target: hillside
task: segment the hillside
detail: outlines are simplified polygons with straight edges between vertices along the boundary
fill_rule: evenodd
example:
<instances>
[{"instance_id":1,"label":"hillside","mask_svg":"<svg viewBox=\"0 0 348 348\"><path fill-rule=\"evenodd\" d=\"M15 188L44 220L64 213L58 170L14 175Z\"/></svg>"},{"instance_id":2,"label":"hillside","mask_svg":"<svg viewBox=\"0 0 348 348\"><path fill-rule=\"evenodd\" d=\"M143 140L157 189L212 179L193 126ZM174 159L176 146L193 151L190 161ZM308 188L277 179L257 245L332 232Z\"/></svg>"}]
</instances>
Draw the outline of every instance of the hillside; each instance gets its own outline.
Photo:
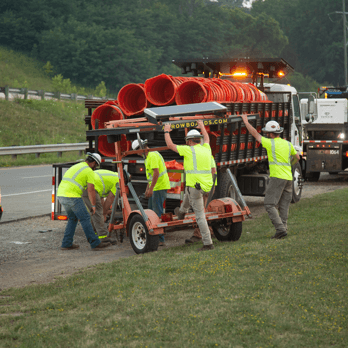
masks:
<instances>
[{"instance_id":1,"label":"hillside","mask_svg":"<svg viewBox=\"0 0 348 348\"><path fill-rule=\"evenodd\" d=\"M0 46L0 86L8 85L11 87L21 88L26 87L33 90L41 90L52 91L52 83L50 77L45 72L43 68L44 64L43 64L29 56Z\"/></svg>"}]
</instances>

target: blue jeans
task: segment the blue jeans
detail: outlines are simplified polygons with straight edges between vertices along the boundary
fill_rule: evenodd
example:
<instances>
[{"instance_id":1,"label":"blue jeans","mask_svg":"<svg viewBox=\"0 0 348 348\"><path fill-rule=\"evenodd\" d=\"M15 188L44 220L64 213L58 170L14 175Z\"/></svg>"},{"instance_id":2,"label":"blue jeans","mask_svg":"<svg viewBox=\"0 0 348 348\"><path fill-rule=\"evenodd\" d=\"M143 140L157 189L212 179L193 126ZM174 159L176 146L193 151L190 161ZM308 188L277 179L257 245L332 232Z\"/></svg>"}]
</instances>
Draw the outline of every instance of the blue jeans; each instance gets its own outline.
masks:
<instances>
[{"instance_id":1,"label":"blue jeans","mask_svg":"<svg viewBox=\"0 0 348 348\"><path fill-rule=\"evenodd\" d=\"M167 197L167 190L159 190L157 191L153 191L153 195L149 198L148 203L148 208L154 211L160 219L163 212L163 204ZM160 242L164 242L164 236L162 233L159 237Z\"/></svg>"},{"instance_id":2,"label":"blue jeans","mask_svg":"<svg viewBox=\"0 0 348 348\"><path fill-rule=\"evenodd\" d=\"M82 198L62 197L58 197L59 202L63 205L68 217L68 222L65 231L62 243L63 248L69 247L73 244L73 240L78 220L81 224L87 239L90 244L92 249L96 247L101 243L98 237L95 233L92 226L89 212L87 210Z\"/></svg>"}]
</instances>

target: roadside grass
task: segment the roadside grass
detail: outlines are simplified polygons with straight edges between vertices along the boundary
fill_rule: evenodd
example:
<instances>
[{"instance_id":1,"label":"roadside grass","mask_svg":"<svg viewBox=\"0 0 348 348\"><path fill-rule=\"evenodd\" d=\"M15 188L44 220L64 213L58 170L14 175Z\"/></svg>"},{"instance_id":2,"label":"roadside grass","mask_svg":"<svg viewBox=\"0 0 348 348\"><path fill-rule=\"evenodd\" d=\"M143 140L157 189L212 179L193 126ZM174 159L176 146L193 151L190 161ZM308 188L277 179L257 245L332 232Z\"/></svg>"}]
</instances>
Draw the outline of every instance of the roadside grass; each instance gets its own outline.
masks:
<instances>
[{"instance_id":1,"label":"roadside grass","mask_svg":"<svg viewBox=\"0 0 348 348\"><path fill-rule=\"evenodd\" d=\"M18 99L12 102L0 100L0 147L48 144L71 143L86 142L86 126L84 120L84 116L86 113L83 103L67 102L48 100L26 100ZM35 158L35 154L25 155L18 155L17 160L13 160L10 156L0 156L0 166L10 166L52 163L63 161L54 153L50 154L41 154L39 158ZM70 161L82 157L75 153L63 152L64 161Z\"/></svg>"},{"instance_id":2,"label":"roadside grass","mask_svg":"<svg viewBox=\"0 0 348 348\"><path fill-rule=\"evenodd\" d=\"M43 64L27 55L0 46L0 86L3 87L8 84L11 87L21 88L26 87L30 89L52 91L52 84L51 80L44 71Z\"/></svg>"},{"instance_id":3,"label":"roadside grass","mask_svg":"<svg viewBox=\"0 0 348 348\"><path fill-rule=\"evenodd\" d=\"M216 248L212 251L201 253L195 251L198 246L185 246L128 258L106 264L101 264L66 278L58 277L54 283L7 290L0 292L0 339L2 347L231 347L347 347L347 299L348 295L347 256L347 189L302 200L290 208L289 237L281 240L271 240L273 228L267 216L244 222L242 238L236 243L215 243ZM61 257L69 257L67 252Z\"/></svg>"}]
</instances>

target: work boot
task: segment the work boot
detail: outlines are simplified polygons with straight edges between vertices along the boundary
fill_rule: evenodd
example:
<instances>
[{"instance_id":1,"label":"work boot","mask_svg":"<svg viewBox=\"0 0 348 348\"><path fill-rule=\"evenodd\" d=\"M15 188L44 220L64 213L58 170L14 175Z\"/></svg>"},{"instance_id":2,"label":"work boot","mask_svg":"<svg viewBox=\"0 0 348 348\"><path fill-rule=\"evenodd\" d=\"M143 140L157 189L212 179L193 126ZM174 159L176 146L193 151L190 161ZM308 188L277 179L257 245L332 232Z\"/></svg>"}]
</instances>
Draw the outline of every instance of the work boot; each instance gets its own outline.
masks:
<instances>
[{"instance_id":1,"label":"work boot","mask_svg":"<svg viewBox=\"0 0 348 348\"><path fill-rule=\"evenodd\" d=\"M278 232L274 235L270 238L272 239L280 239L287 236L287 232L285 231L281 232Z\"/></svg>"},{"instance_id":2,"label":"work boot","mask_svg":"<svg viewBox=\"0 0 348 348\"><path fill-rule=\"evenodd\" d=\"M185 242L185 244L193 244L201 241L202 239L195 236L193 236L189 239L186 239Z\"/></svg>"},{"instance_id":3,"label":"work boot","mask_svg":"<svg viewBox=\"0 0 348 348\"><path fill-rule=\"evenodd\" d=\"M185 213L180 212L180 207L176 207L174 210L174 214L178 217L179 220L183 220L185 216Z\"/></svg>"},{"instance_id":4,"label":"work boot","mask_svg":"<svg viewBox=\"0 0 348 348\"><path fill-rule=\"evenodd\" d=\"M61 247L61 250L70 250L79 249L79 245L75 244L73 244L69 247Z\"/></svg>"},{"instance_id":5,"label":"work boot","mask_svg":"<svg viewBox=\"0 0 348 348\"><path fill-rule=\"evenodd\" d=\"M111 243L107 242L105 243L101 243L96 247L91 250L93 251L101 251L105 248L111 246Z\"/></svg>"},{"instance_id":6,"label":"work boot","mask_svg":"<svg viewBox=\"0 0 348 348\"><path fill-rule=\"evenodd\" d=\"M198 252L203 251L207 251L212 250L214 249L214 245L212 244L208 245L205 245L201 248L197 249Z\"/></svg>"}]
</instances>

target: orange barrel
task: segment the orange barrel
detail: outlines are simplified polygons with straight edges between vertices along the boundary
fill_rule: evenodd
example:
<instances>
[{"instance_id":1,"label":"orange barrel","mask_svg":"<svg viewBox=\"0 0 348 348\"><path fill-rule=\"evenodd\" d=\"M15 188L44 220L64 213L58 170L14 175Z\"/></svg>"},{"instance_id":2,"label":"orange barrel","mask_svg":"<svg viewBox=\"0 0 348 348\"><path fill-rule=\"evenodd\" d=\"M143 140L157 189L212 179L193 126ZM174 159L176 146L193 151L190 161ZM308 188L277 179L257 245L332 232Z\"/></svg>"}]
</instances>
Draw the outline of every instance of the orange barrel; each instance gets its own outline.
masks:
<instances>
[{"instance_id":1,"label":"orange barrel","mask_svg":"<svg viewBox=\"0 0 348 348\"><path fill-rule=\"evenodd\" d=\"M119 106L116 105L114 101L109 101L104 104L96 108L92 115L91 120L92 128L95 129L96 120L100 121L99 122L98 127L100 129L105 127L104 123L113 120L119 120L124 119L124 116L122 111Z\"/></svg>"},{"instance_id":2,"label":"orange barrel","mask_svg":"<svg viewBox=\"0 0 348 348\"><path fill-rule=\"evenodd\" d=\"M126 116L138 115L143 113L144 109L148 107L148 102L145 93L144 84L133 84L133 83L124 86L119 92L117 100L119 105L123 111Z\"/></svg>"},{"instance_id":3,"label":"orange barrel","mask_svg":"<svg viewBox=\"0 0 348 348\"><path fill-rule=\"evenodd\" d=\"M115 149L115 144L113 143L108 143L106 135L102 135L98 137L98 151L103 155L107 157L115 157L116 154Z\"/></svg>"},{"instance_id":4,"label":"orange barrel","mask_svg":"<svg viewBox=\"0 0 348 348\"><path fill-rule=\"evenodd\" d=\"M252 92L251 92L249 87L245 84L243 83L235 82L235 84L237 84L243 89L244 93L244 97L243 101L246 102L251 102L253 100L253 96Z\"/></svg>"},{"instance_id":5,"label":"orange barrel","mask_svg":"<svg viewBox=\"0 0 348 348\"><path fill-rule=\"evenodd\" d=\"M186 79L182 78L178 78L170 75L162 74L155 77L149 79L145 81L145 94L148 101L154 105L160 106L169 105L173 104L175 101L175 97L178 86Z\"/></svg>"},{"instance_id":6,"label":"orange barrel","mask_svg":"<svg viewBox=\"0 0 348 348\"><path fill-rule=\"evenodd\" d=\"M208 97L209 92L203 83L198 79L190 79L183 82L177 89L175 97L176 104L179 105L198 103L206 102Z\"/></svg>"},{"instance_id":7,"label":"orange barrel","mask_svg":"<svg viewBox=\"0 0 348 348\"><path fill-rule=\"evenodd\" d=\"M231 101L235 102L239 102L244 100L244 92L242 88L239 86L234 84L236 83L229 80L225 80L225 81L229 86L231 88L234 90L234 97Z\"/></svg>"},{"instance_id":8,"label":"orange barrel","mask_svg":"<svg viewBox=\"0 0 348 348\"><path fill-rule=\"evenodd\" d=\"M233 98L234 94L234 92L232 88L230 88L230 85L225 82L226 81L219 79L215 78L211 80L220 87L223 91L223 98L222 102L231 102Z\"/></svg>"},{"instance_id":9,"label":"orange barrel","mask_svg":"<svg viewBox=\"0 0 348 348\"><path fill-rule=\"evenodd\" d=\"M254 84L250 83L248 85L250 89L253 92L254 96L254 100L252 100L258 102L261 101L261 95L259 90Z\"/></svg>"}]
</instances>

